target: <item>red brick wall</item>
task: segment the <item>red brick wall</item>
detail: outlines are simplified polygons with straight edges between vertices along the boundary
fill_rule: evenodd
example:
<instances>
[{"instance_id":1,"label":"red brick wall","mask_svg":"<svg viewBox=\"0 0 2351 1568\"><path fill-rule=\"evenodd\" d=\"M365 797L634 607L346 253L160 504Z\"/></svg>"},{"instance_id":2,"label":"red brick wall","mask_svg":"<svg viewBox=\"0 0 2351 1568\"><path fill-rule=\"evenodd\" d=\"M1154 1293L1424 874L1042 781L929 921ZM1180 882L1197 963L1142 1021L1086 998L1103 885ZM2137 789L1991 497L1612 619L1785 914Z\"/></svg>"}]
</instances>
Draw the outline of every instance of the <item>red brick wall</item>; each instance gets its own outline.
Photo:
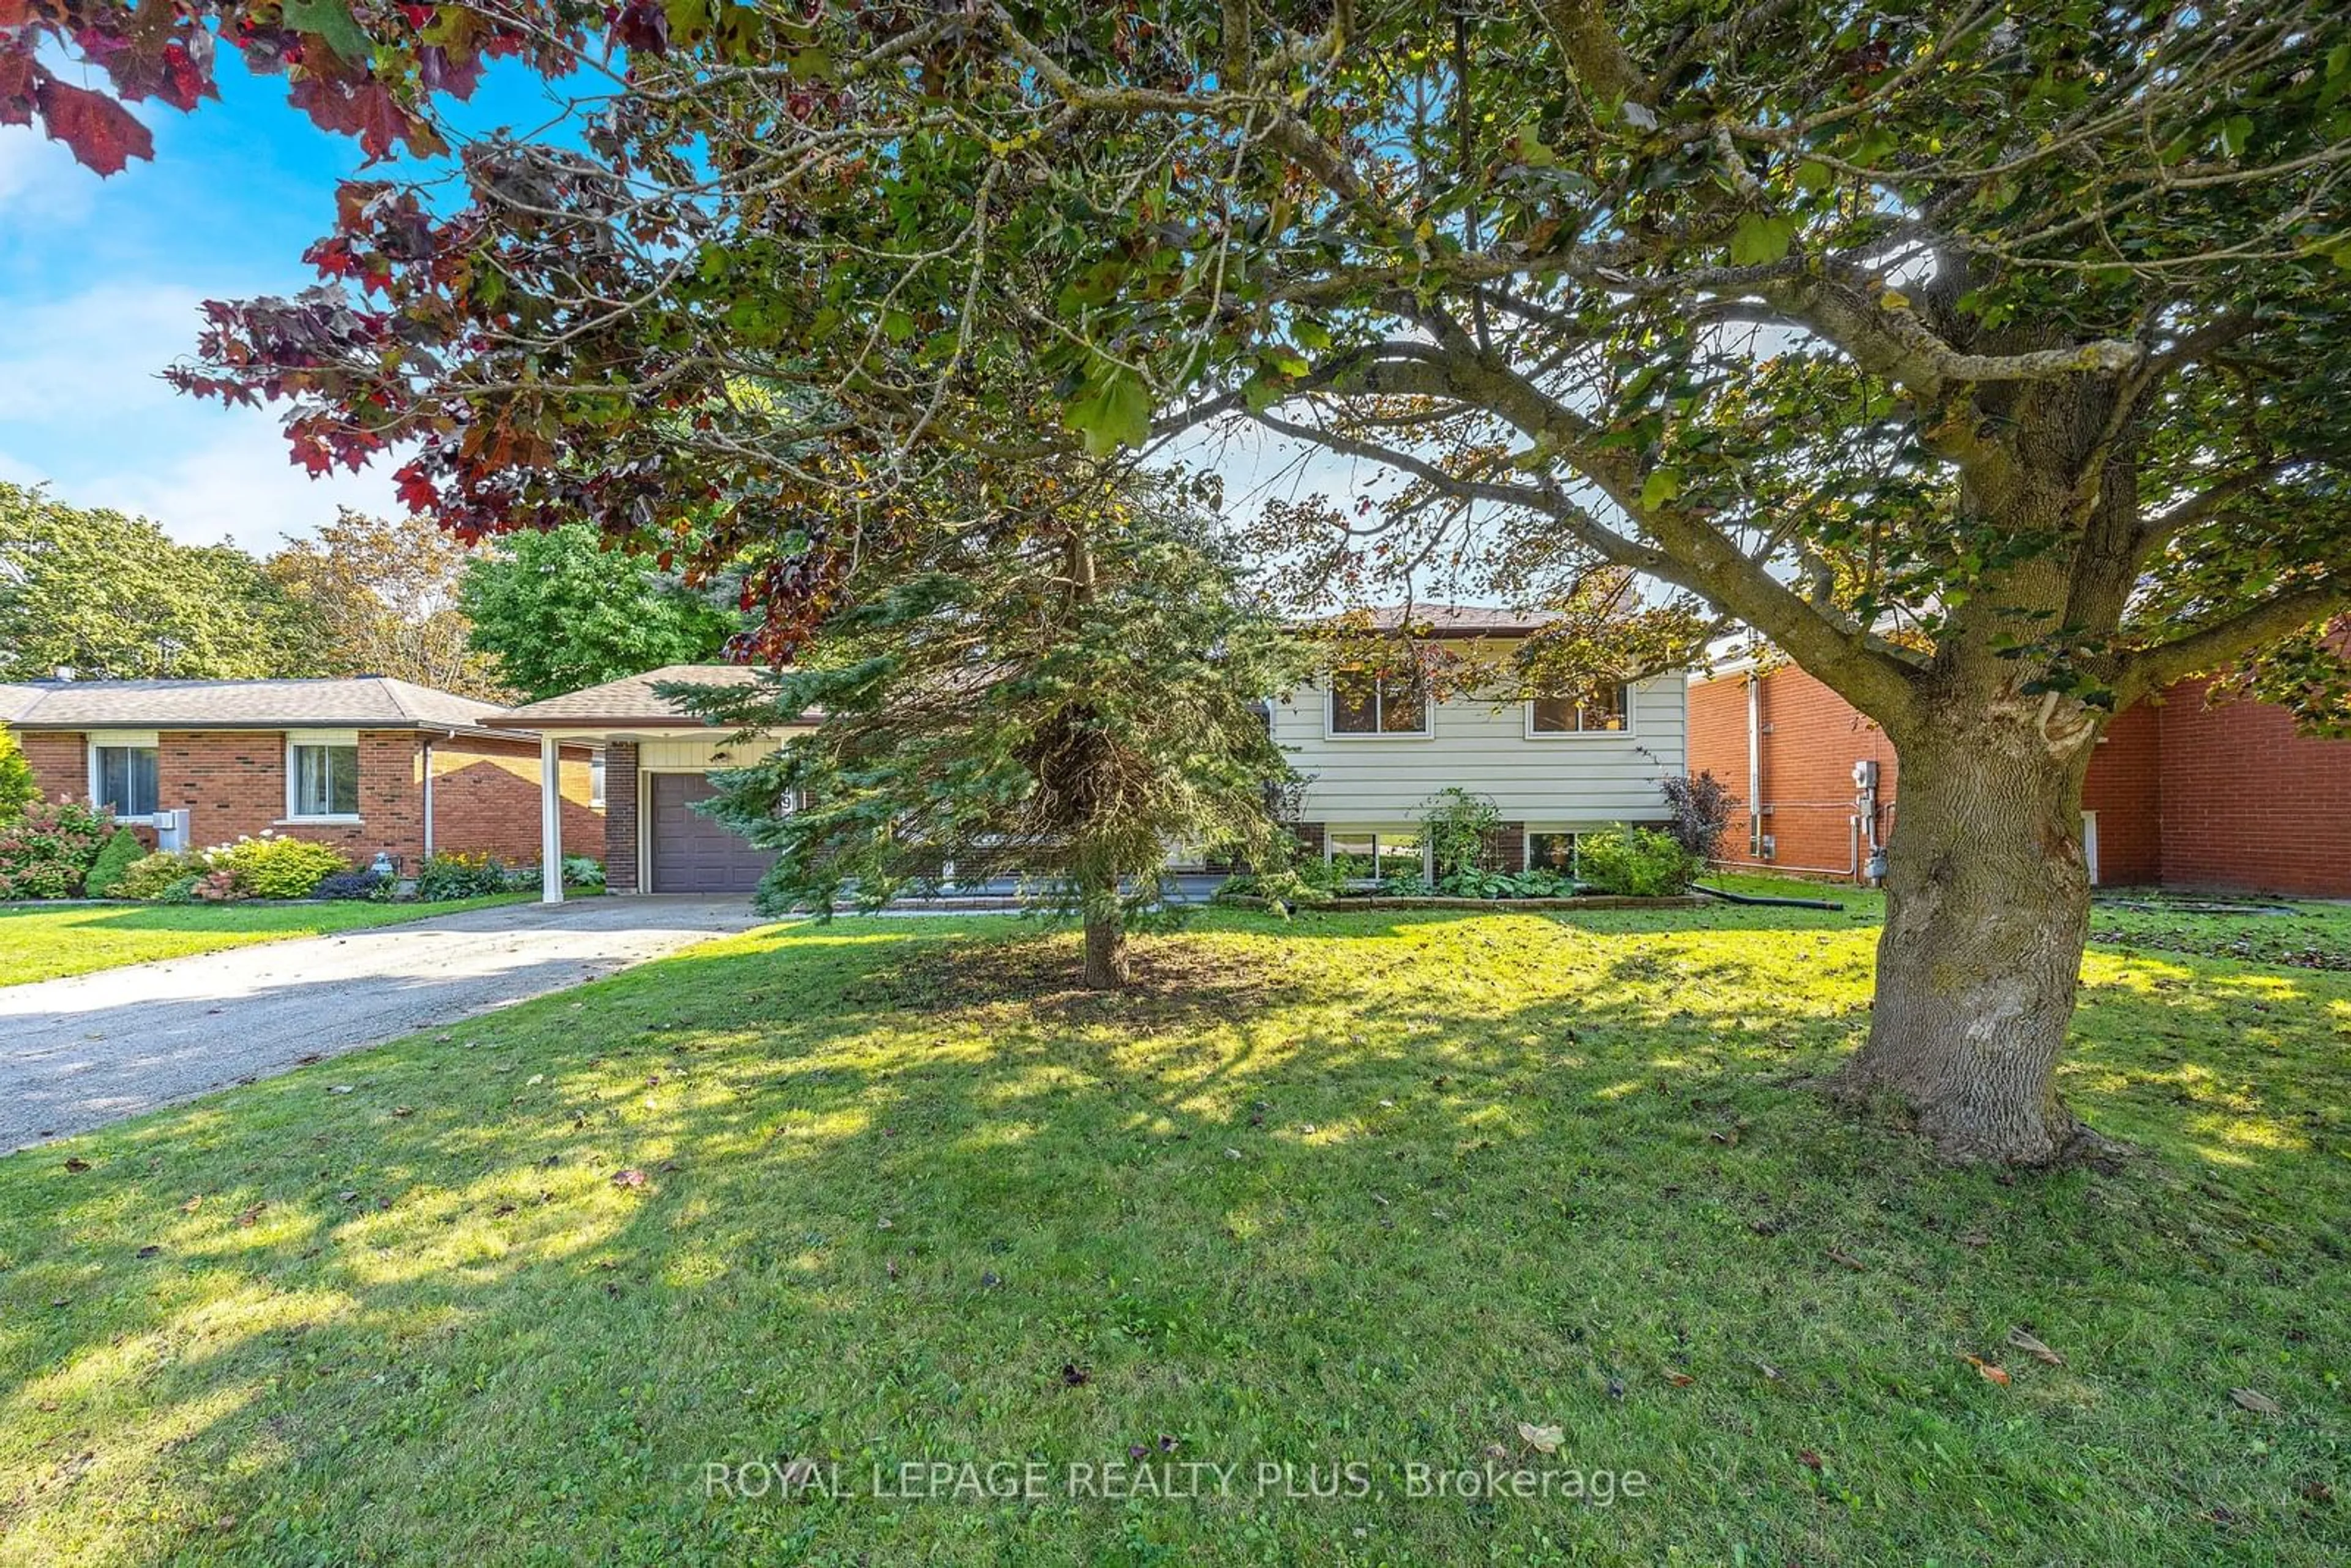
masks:
<instances>
[{"instance_id":1,"label":"red brick wall","mask_svg":"<svg viewBox=\"0 0 2351 1568\"><path fill-rule=\"evenodd\" d=\"M2161 732L2158 708L2144 703L2117 716L2108 726L2093 758L2084 788L2083 810L2097 813L2098 879L2105 885L2146 885L2162 881L2159 789Z\"/></svg>"},{"instance_id":2,"label":"red brick wall","mask_svg":"<svg viewBox=\"0 0 2351 1568\"><path fill-rule=\"evenodd\" d=\"M613 742L607 749L603 854L609 892L634 893L638 886L639 747L635 742Z\"/></svg>"},{"instance_id":3,"label":"red brick wall","mask_svg":"<svg viewBox=\"0 0 2351 1568\"><path fill-rule=\"evenodd\" d=\"M200 848L267 831L333 845L361 865L385 852L412 875L423 855L421 737L413 731L362 731L359 737L360 821L356 824L287 823L286 735L282 732L162 732L158 735L158 806L189 810L191 841ZM434 847L491 853L517 862L537 862L540 847L537 742L434 738ZM43 733L18 736L45 793L88 797L87 738L85 735ZM589 751L575 747L562 765L566 852L597 854L603 850L601 813L590 805Z\"/></svg>"},{"instance_id":4,"label":"red brick wall","mask_svg":"<svg viewBox=\"0 0 2351 1568\"><path fill-rule=\"evenodd\" d=\"M2160 799L2163 881L2167 885L2327 896L2351 896L2351 741L2310 738L2296 734L2289 713L2273 706L2241 701L2206 707L2201 682L2174 687L2159 711L2161 732Z\"/></svg>"},{"instance_id":5,"label":"red brick wall","mask_svg":"<svg viewBox=\"0 0 2351 1568\"><path fill-rule=\"evenodd\" d=\"M354 824L287 823L287 737L283 732L162 732L158 736L158 800L160 808L187 810L191 842L200 848L267 831L330 845L361 864L383 851L412 869L423 852L417 735L403 731L363 731L358 736L360 822Z\"/></svg>"},{"instance_id":6,"label":"red brick wall","mask_svg":"<svg viewBox=\"0 0 2351 1568\"><path fill-rule=\"evenodd\" d=\"M1774 841L1770 863L1782 869L1848 873L1854 865L1854 763L1873 759L1880 765L1880 836L1890 833L1897 770L1895 750L1881 730L1811 674L1783 666L1762 678L1761 726L1763 831ZM1741 802L1724 841L1724 859L1736 863L1753 863L1748 761L1748 701L1745 675L1731 675L1694 685L1688 694L1687 765L1692 773L1711 771Z\"/></svg>"},{"instance_id":7,"label":"red brick wall","mask_svg":"<svg viewBox=\"0 0 2351 1568\"><path fill-rule=\"evenodd\" d=\"M493 854L510 863L538 863L541 855L539 755L538 742L435 737L433 741L434 848ZM602 858L605 853L603 811L589 804L591 789L589 750L577 747L565 751L561 766L562 841L565 853Z\"/></svg>"},{"instance_id":8,"label":"red brick wall","mask_svg":"<svg viewBox=\"0 0 2351 1568\"><path fill-rule=\"evenodd\" d=\"M2202 683L2188 683L2114 719L2092 760L2084 793L2084 810L2097 811L2100 882L2325 896L2351 896L2351 742L2302 737L2285 710L2249 701L2205 706ZM1850 765L1862 756L1878 758L1888 833L1899 781L1892 750L1883 735L1818 681L1798 670L1782 667L1763 678L1765 831L1775 836L1779 868L1844 871L1850 863ZM1746 677L1733 675L1695 685L1689 693L1689 768L1711 771L1742 797L1747 793ZM1742 808L1725 843L1726 859L1748 864L1748 818Z\"/></svg>"},{"instance_id":9,"label":"red brick wall","mask_svg":"<svg viewBox=\"0 0 2351 1568\"><path fill-rule=\"evenodd\" d=\"M78 734L19 733L15 736L45 799L54 800L60 796L81 800L89 795L88 753L84 736Z\"/></svg>"}]
</instances>

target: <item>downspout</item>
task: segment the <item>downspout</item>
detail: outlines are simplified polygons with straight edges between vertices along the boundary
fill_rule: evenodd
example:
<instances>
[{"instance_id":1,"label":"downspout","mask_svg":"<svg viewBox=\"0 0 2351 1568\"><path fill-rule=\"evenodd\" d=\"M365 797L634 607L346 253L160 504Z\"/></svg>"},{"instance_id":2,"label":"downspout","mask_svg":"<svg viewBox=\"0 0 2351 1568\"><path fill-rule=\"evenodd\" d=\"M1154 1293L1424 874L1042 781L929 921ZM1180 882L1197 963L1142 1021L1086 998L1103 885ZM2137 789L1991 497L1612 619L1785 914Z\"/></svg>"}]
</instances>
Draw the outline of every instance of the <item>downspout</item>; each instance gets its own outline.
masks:
<instances>
[{"instance_id":1,"label":"downspout","mask_svg":"<svg viewBox=\"0 0 2351 1568\"><path fill-rule=\"evenodd\" d=\"M1758 672L1750 669L1747 675L1748 717L1748 799L1750 819L1750 860L1762 861L1762 768L1761 748L1761 685Z\"/></svg>"},{"instance_id":2,"label":"downspout","mask_svg":"<svg viewBox=\"0 0 2351 1568\"><path fill-rule=\"evenodd\" d=\"M434 850L434 810L433 736L428 732L423 732L422 740L423 780L422 791L423 810L422 841L423 856L430 858Z\"/></svg>"}]
</instances>

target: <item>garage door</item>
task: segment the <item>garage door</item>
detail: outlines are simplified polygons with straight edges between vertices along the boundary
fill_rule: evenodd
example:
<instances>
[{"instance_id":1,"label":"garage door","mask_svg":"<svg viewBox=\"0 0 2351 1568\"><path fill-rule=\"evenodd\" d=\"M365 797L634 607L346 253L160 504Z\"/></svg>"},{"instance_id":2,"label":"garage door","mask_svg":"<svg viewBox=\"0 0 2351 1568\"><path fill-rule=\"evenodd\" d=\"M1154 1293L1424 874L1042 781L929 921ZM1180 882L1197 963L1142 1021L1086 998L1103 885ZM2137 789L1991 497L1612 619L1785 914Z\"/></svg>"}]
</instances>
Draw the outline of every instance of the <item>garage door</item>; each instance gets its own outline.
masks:
<instances>
[{"instance_id":1,"label":"garage door","mask_svg":"<svg viewBox=\"0 0 2351 1568\"><path fill-rule=\"evenodd\" d=\"M758 850L726 827L692 809L695 802L708 799L716 792L705 777L698 774L651 774L651 891L657 893L748 893L754 889L772 861L772 852Z\"/></svg>"}]
</instances>

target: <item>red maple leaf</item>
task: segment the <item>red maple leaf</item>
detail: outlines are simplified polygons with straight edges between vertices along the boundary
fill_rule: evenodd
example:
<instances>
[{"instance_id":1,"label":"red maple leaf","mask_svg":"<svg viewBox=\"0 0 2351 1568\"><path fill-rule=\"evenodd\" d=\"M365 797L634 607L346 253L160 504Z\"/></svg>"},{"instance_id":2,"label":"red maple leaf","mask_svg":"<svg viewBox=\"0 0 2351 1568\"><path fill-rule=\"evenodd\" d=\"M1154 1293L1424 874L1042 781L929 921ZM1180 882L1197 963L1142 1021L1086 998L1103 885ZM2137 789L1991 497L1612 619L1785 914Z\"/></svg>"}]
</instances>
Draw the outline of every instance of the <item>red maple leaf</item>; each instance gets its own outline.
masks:
<instances>
[{"instance_id":1,"label":"red maple leaf","mask_svg":"<svg viewBox=\"0 0 2351 1568\"><path fill-rule=\"evenodd\" d=\"M0 51L0 125L26 125L31 122L34 110L35 86L32 57L29 52L16 53Z\"/></svg>"},{"instance_id":2,"label":"red maple leaf","mask_svg":"<svg viewBox=\"0 0 2351 1568\"><path fill-rule=\"evenodd\" d=\"M43 73L35 95L48 136L65 143L81 163L105 177L122 171L131 157L153 159L152 134L120 102L100 93L70 86Z\"/></svg>"}]
</instances>

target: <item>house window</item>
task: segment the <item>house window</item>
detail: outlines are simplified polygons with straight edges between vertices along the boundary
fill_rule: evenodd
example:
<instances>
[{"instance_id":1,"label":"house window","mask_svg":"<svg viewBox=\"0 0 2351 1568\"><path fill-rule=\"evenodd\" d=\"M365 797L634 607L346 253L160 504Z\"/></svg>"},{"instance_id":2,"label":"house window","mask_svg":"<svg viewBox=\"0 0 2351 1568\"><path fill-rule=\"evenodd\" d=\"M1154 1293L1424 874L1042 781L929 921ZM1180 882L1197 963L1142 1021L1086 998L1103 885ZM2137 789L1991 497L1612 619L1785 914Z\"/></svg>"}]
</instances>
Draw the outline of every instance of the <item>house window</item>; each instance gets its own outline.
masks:
<instances>
[{"instance_id":1,"label":"house window","mask_svg":"<svg viewBox=\"0 0 2351 1568\"><path fill-rule=\"evenodd\" d=\"M590 789L589 805L593 808L603 808L606 803L606 754L601 751L591 752L590 762Z\"/></svg>"},{"instance_id":2,"label":"house window","mask_svg":"<svg viewBox=\"0 0 2351 1568\"><path fill-rule=\"evenodd\" d=\"M295 820L357 816L359 812L358 749L356 744L295 743L290 747L288 817Z\"/></svg>"},{"instance_id":3,"label":"house window","mask_svg":"<svg viewBox=\"0 0 2351 1568\"><path fill-rule=\"evenodd\" d=\"M152 745L99 745L92 747L91 771L91 799L98 807L110 808L118 818L149 818L158 811L158 748Z\"/></svg>"},{"instance_id":4,"label":"house window","mask_svg":"<svg viewBox=\"0 0 2351 1568\"><path fill-rule=\"evenodd\" d=\"M1628 729L1629 688L1622 684L1597 686L1576 695L1535 698L1530 702L1528 729L1533 737L1620 732Z\"/></svg>"},{"instance_id":5,"label":"house window","mask_svg":"<svg viewBox=\"0 0 2351 1568\"><path fill-rule=\"evenodd\" d=\"M1332 832L1326 835L1327 855L1332 867L1343 878L1353 881L1419 879L1426 874L1421 837L1412 832L1375 833Z\"/></svg>"},{"instance_id":6,"label":"house window","mask_svg":"<svg viewBox=\"0 0 2351 1568\"><path fill-rule=\"evenodd\" d=\"M1531 831L1527 835L1527 852L1526 862L1528 869L1550 871L1562 876L1572 876L1575 870L1576 834L1569 831Z\"/></svg>"},{"instance_id":7,"label":"house window","mask_svg":"<svg viewBox=\"0 0 2351 1568\"><path fill-rule=\"evenodd\" d=\"M1427 735L1427 704L1416 674L1384 674L1360 670L1339 670L1332 673L1329 697L1329 732L1333 735Z\"/></svg>"}]
</instances>

